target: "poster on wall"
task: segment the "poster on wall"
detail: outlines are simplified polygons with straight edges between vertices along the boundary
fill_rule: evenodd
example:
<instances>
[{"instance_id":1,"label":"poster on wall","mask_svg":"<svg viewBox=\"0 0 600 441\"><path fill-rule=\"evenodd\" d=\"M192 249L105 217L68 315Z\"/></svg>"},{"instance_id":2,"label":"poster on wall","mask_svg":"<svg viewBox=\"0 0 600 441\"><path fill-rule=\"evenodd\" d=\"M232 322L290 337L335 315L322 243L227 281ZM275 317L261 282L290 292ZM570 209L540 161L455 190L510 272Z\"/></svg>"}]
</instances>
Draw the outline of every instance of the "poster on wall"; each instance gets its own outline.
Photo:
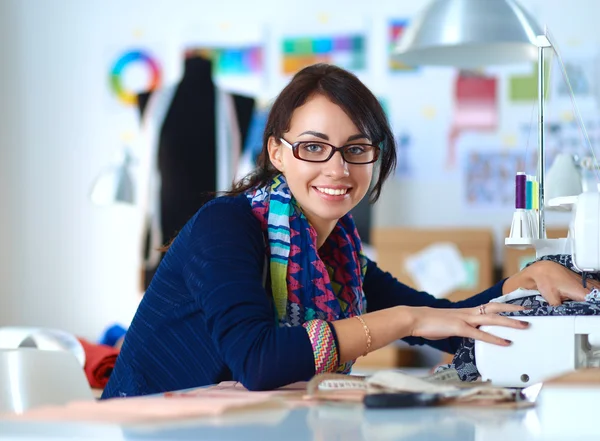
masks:
<instances>
[{"instance_id":1,"label":"poster on wall","mask_svg":"<svg viewBox=\"0 0 600 441\"><path fill-rule=\"evenodd\" d=\"M460 153L459 158L462 186L462 198L463 206L467 209L482 209L489 210L514 208L515 200L515 178L517 171L532 175L536 174L535 148L518 145L508 146L497 133L469 133L460 138L458 145ZM525 159L529 157L529 162Z\"/></svg>"},{"instance_id":2,"label":"poster on wall","mask_svg":"<svg viewBox=\"0 0 600 441\"><path fill-rule=\"evenodd\" d=\"M138 146L140 119L140 108L138 98L141 94L151 93L163 87L171 73L169 69L169 50L167 46L150 38L144 38L144 29L132 29L129 39L125 39L120 43L115 42L105 49L102 66L104 82L103 87L103 100L105 104L103 111L106 142L106 156L101 160L107 163L121 163L126 151L132 155L135 170L139 169L139 160L145 153Z\"/></svg>"},{"instance_id":3,"label":"poster on wall","mask_svg":"<svg viewBox=\"0 0 600 441\"><path fill-rule=\"evenodd\" d=\"M317 14L310 18L306 18L300 22L294 21L278 24L273 27L273 40L277 46L273 55L278 75L287 80L292 75L306 66L317 63L325 63L334 64L358 74L365 73L368 67L367 55L368 51L368 36L367 29L362 19L340 15Z\"/></svg>"},{"instance_id":4,"label":"poster on wall","mask_svg":"<svg viewBox=\"0 0 600 441\"><path fill-rule=\"evenodd\" d=\"M366 38L363 34L351 32L346 32L335 34L323 34L286 36L281 43L282 56L281 67L283 74L290 75L309 65L317 63L325 63L334 64L352 71L363 71L366 67Z\"/></svg>"},{"instance_id":5,"label":"poster on wall","mask_svg":"<svg viewBox=\"0 0 600 441\"><path fill-rule=\"evenodd\" d=\"M394 57L394 53L395 49L399 43L409 22L409 20L405 18L397 18L389 20L387 32L388 40L388 68L391 73L412 72L416 71L418 68L407 65Z\"/></svg>"},{"instance_id":6,"label":"poster on wall","mask_svg":"<svg viewBox=\"0 0 600 441\"><path fill-rule=\"evenodd\" d=\"M262 81L263 65L263 50L262 46L256 45L234 45L230 46L220 45L199 44L188 48L185 54L185 58L197 56L211 60L214 80L219 86L231 91L239 91L254 92L259 89Z\"/></svg>"},{"instance_id":7,"label":"poster on wall","mask_svg":"<svg viewBox=\"0 0 600 441\"><path fill-rule=\"evenodd\" d=\"M253 96L257 96L264 89L265 77L265 54L264 31L262 26L250 26L227 22L220 23L197 23L184 31L181 40L181 58L200 57L208 59L212 62L213 80L218 87L223 90Z\"/></svg>"},{"instance_id":8,"label":"poster on wall","mask_svg":"<svg viewBox=\"0 0 600 441\"><path fill-rule=\"evenodd\" d=\"M538 70L538 63L533 63L529 71L521 73L509 75L508 78L508 99L510 103L515 104L534 102L537 100L538 94L537 84Z\"/></svg>"},{"instance_id":9,"label":"poster on wall","mask_svg":"<svg viewBox=\"0 0 600 441\"><path fill-rule=\"evenodd\" d=\"M558 153L564 153L573 155L581 158L597 156L600 146L600 118L586 117L581 121L583 128L571 112L565 112L561 118L551 117L547 118L545 122L545 148L546 166L550 167L553 163ZM521 133L523 138L531 138L530 129L529 124L522 124ZM529 150L536 151L537 145L537 137L529 141ZM528 162L536 161L536 156L528 154Z\"/></svg>"},{"instance_id":10,"label":"poster on wall","mask_svg":"<svg viewBox=\"0 0 600 441\"><path fill-rule=\"evenodd\" d=\"M150 92L160 87L163 80L162 63L157 53L150 48L134 46L136 47L125 47L118 51L112 58L109 69L109 79L108 83L111 94L115 102L123 106L136 106L138 94L144 92Z\"/></svg>"},{"instance_id":11,"label":"poster on wall","mask_svg":"<svg viewBox=\"0 0 600 441\"><path fill-rule=\"evenodd\" d=\"M498 128L497 79L493 76L489 76L479 72L459 71L454 82L454 108L452 118L452 123L448 138L446 157L447 167L453 168L456 164L456 143L461 134L468 131L478 131L493 132Z\"/></svg>"},{"instance_id":12,"label":"poster on wall","mask_svg":"<svg viewBox=\"0 0 600 441\"><path fill-rule=\"evenodd\" d=\"M492 149L484 147L480 149L473 149L466 153L463 165L463 175L465 182L465 192L464 196L465 204L470 208L508 208L515 205L515 176L517 171L524 170L524 152L519 149Z\"/></svg>"}]
</instances>

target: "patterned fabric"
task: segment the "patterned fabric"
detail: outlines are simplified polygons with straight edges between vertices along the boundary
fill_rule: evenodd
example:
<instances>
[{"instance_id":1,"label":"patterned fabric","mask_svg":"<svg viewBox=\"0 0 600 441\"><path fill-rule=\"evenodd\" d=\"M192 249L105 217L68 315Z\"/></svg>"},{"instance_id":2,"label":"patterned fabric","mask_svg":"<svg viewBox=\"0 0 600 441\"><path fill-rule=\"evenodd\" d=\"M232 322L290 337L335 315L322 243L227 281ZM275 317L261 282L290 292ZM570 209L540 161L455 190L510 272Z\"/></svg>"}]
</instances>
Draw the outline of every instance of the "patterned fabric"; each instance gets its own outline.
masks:
<instances>
[{"instance_id":1,"label":"patterned fabric","mask_svg":"<svg viewBox=\"0 0 600 441\"><path fill-rule=\"evenodd\" d=\"M338 352L336 346L335 339L328 323L322 320L310 320L302 325L307 331L313 349L315 364L315 374L334 372L338 370L339 365L338 360Z\"/></svg>"},{"instance_id":2,"label":"patterned fabric","mask_svg":"<svg viewBox=\"0 0 600 441\"><path fill-rule=\"evenodd\" d=\"M506 302L523 306L530 309L513 312L501 313L501 315L512 316L552 316L591 315L600 315L600 293L595 289L586 296L585 302L580 302L568 301L556 306L551 306L539 295L533 295L514 299ZM462 381L476 381L480 376L476 366L475 351L475 341L472 339L464 339L462 344L459 348L454 357L451 364L438 367L437 372L450 368L456 369ZM599 274L587 273L583 274L575 268L570 255L551 255L549 256L544 256L538 260L549 260L560 264L566 267L588 279L600 280Z\"/></svg>"},{"instance_id":3,"label":"patterned fabric","mask_svg":"<svg viewBox=\"0 0 600 441\"><path fill-rule=\"evenodd\" d=\"M311 320L333 321L363 314L366 310L366 301L362 287L367 263L352 216L348 214L339 220L324 244L317 253L317 235L293 197L283 175L278 175L265 187L249 192L247 196L251 204L253 212L260 221L267 238L272 293L279 326L299 326ZM353 361L339 367L342 372L350 372Z\"/></svg>"}]
</instances>

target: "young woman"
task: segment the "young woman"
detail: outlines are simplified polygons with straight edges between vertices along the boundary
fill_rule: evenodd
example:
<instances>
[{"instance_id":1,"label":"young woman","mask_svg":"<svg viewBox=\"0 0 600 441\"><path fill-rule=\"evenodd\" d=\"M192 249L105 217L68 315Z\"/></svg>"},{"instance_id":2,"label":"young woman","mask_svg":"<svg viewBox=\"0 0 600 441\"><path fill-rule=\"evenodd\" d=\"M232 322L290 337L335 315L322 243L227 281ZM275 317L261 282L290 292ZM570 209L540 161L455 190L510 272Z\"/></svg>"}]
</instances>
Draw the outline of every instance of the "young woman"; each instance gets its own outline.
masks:
<instances>
[{"instance_id":1,"label":"young woman","mask_svg":"<svg viewBox=\"0 0 600 441\"><path fill-rule=\"evenodd\" d=\"M251 390L273 389L324 372L349 372L355 358L402 338L412 344L426 344L454 353L462 337L469 337L504 346L511 343L477 329L481 325L495 325L526 329L526 323L495 314L521 307L486 303L491 299L519 288L537 288L554 305L564 297L580 300L586 293L575 274L553 262L539 262L468 300L456 303L419 292L401 283L364 256L350 211L368 192L374 177L370 200L376 201L396 162L395 143L385 115L377 99L354 75L334 66L319 64L301 70L275 100L265 130L262 154L256 172L237 185L228 195L219 197L203 206L181 231L168 250L141 303L129 329L103 398L147 394L206 385L226 380L238 380Z\"/></svg>"}]
</instances>

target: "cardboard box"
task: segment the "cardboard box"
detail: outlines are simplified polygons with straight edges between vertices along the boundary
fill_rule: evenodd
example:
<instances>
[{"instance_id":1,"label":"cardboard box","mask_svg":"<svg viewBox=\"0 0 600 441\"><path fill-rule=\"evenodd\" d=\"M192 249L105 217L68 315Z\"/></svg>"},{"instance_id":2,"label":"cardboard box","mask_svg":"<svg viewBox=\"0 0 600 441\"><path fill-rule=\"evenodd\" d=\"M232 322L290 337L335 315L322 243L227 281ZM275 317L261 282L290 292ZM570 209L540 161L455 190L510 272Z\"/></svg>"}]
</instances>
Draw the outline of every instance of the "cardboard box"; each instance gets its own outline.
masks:
<instances>
[{"instance_id":1,"label":"cardboard box","mask_svg":"<svg viewBox=\"0 0 600 441\"><path fill-rule=\"evenodd\" d=\"M493 232L489 229L467 228L428 229L401 227L393 227L389 228L373 228L371 239L377 255L376 261L379 267L395 276L401 282L418 289L406 270L404 263L407 257L435 243L448 242L455 244L463 257L469 278L468 284L461 289L454 291L446 297L453 301L463 300L488 288L493 284Z\"/></svg>"},{"instance_id":2,"label":"cardboard box","mask_svg":"<svg viewBox=\"0 0 600 441\"><path fill-rule=\"evenodd\" d=\"M531 262L536 259L535 249L531 248L523 249L523 250L507 247L505 246L503 254L503 278L507 278L515 274L525 267L527 263ZM567 237L568 230L565 226L564 228L546 228L546 236L551 239ZM510 233L510 227L505 232L505 237L508 237Z\"/></svg>"},{"instance_id":3,"label":"cardboard box","mask_svg":"<svg viewBox=\"0 0 600 441\"><path fill-rule=\"evenodd\" d=\"M401 347L393 343L371 352L364 357L359 357L354 364L353 369L367 369L371 370L386 369L401 367L413 367L417 366L418 359L418 355L415 348Z\"/></svg>"}]
</instances>

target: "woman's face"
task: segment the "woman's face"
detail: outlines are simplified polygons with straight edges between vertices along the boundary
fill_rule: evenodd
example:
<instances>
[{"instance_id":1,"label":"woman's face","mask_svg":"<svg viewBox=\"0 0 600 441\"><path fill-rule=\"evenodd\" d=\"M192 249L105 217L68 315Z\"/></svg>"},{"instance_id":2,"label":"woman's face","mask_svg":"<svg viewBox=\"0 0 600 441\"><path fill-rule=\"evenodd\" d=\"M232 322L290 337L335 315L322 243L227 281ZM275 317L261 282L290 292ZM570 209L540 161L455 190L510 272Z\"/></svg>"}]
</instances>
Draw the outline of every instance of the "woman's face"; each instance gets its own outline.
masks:
<instances>
[{"instance_id":1,"label":"woman's face","mask_svg":"<svg viewBox=\"0 0 600 441\"><path fill-rule=\"evenodd\" d=\"M269 151L271 162L285 176L291 191L311 224L316 227L333 227L337 221L358 204L368 191L373 171L373 164L347 164L338 150L327 162L317 163L307 162L294 157L292 149L278 139L272 138L269 141ZM360 132L343 110L323 95L315 95L295 110L292 116L289 131L283 134L283 138L291 144L300 141L323 141L338 147L351 143L371 143L370 139Z\"/></svg>"}]
</instances>

